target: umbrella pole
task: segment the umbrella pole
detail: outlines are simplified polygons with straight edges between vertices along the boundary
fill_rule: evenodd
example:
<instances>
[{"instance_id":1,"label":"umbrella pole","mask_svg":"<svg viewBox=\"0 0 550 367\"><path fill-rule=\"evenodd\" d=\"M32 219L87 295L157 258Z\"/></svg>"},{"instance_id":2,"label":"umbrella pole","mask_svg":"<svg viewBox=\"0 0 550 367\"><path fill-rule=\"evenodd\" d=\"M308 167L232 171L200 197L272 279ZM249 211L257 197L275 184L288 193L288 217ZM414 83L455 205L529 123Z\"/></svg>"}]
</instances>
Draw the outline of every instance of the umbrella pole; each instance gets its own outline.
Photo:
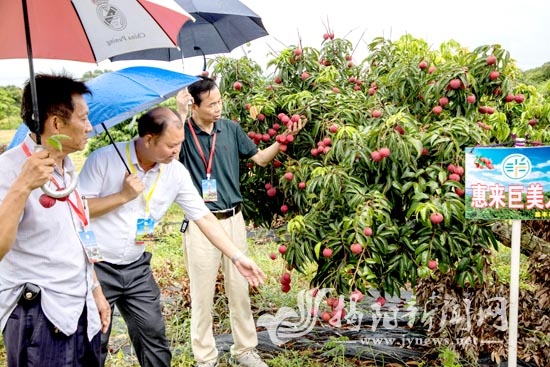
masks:
<instances>
[{"instance_id":1,"label":"umbrella pole","mask_svg":"<svg viewBox=\"0 0 550 367\"><path fill-rule=\"evenodd\" d=\"M198 46L194 46L194 50L196 51L200 51L203 57L203 71L206 71L206 58L205 54L202 49Z\"/></svg>"},{"instance_id":2,"label":"umbrella pole","mask_svg":"<svg viewBox=\"0 0 550 367\"><path fill-rule=\"evenodd\" d=\"M22 0L23 15L24 21L27 50L29 65L30 78L29 78L31 90L31 95L33 107L33 115L32 119L36 126L35 135L36 133L36 144L41 146L41 141L39 119L38 99L37 94L36 83L34 74L33 59L32 47L28 14L27 4L26 0Z\"/></svg>"},{"instance_id":3,"label":"umbrella pole","mask_svg":"<svg viewBox=\"0 0 550 367\"><path fill-rule=\"evenodd\" d=\"M125 166L128 173L131 174L131 172L126 162L116 145L114 139L113 139L104 123L101 123L101 125L104 129L104 130L108 137L111 143L115 149L121 160Z\"/></svg>"}]
</instances>

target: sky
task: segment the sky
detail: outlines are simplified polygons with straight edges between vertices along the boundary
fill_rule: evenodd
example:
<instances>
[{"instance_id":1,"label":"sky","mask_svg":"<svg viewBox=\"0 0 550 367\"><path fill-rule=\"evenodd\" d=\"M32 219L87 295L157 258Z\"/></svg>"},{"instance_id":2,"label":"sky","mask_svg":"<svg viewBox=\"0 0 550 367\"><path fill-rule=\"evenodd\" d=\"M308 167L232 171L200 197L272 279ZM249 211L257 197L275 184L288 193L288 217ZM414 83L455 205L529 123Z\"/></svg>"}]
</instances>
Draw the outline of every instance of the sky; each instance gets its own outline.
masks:
<instances>
[{"instance_id":1,"label":"sky","mask_svg":"<svg viewBox=\"0 0 550 367\"><path fill-rule=\"evenodd\" d=\"M546 0L526 0L519 2L488 0L463 0L459 2L447 2L431 0L412 1L408 0L331 0L240 0L261 17L269 35L251 42L250 48L239 47L227 56L239 58L246 53L264 67L269 51L279 51L289 46L300 44L304 47L319 47L328 28L338 37L343 37L358 45L354 60L360 61L367 56L367 44L377 37L395 40L405 33L426 40L435 50L442 43L452 39L471 50L481 45L499 44L508 51L519 67L524 70L540 66L550 61L550 48L547 43L550 38L550 27L547 22L550 17L550 2ZM136 65L154 66L195 75L202 71L202 57L194 57L175 62L147 61L117 62L104 61L97 64L75 62L34 60L34 72L56 72L67 71L77 78L87 71L102 70L114 70ZM28 77L29 68L27 59L0 60L0 85L15 85L21 87Z\"/></svg>"}]
</instances>

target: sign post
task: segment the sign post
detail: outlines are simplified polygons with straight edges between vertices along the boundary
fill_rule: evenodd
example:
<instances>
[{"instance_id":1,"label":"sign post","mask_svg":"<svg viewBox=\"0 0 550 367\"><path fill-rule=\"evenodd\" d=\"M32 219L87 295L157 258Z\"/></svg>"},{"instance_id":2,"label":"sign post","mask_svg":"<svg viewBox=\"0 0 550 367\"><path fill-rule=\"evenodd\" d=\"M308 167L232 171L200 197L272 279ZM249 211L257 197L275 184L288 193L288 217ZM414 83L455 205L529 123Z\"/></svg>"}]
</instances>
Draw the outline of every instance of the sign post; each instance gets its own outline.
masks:
<instances>
[{"instance_id":1,"label":"sign post","mask_svg":"<svg viewBox=\"0 0 550 367\"><path fill-rule=\"evenodd\" d=\"M492 147L466 148L466 218L473 219L511 220L512 224L511 243L511 260L508 329L508 367L517 367L518 316L519 312L519 290L521 243L521 220L550 220L550 200L545 201L545 193L550 192L550 184L548 164L550 153L550 147L525 147L525 139L516 139L516 144L514 148Z\"/></svg>"}]
</instances>

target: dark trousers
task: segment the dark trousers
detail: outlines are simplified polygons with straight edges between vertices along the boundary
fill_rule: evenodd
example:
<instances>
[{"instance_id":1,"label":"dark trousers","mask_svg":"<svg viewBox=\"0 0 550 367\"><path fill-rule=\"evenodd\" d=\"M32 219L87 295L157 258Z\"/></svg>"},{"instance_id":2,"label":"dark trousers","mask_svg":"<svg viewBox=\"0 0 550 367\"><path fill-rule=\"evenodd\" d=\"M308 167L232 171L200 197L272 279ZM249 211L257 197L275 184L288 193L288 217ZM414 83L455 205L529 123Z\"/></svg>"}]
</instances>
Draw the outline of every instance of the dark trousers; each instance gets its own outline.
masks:
<instances>
[{"instance_id":1,"label":"dark trousers","mask_svg":"<svg viewBox=\"0 0 550 367\"><path fill-rule=\"evenodd\" d=\"M3 331L3 335L9 367L100 367L100 332L89 342L87 334L87 313L85 307L79 320L77 330L74 334L67 336L61 332L46 318L39 301L29 305L18 305L9 318Z\"/></svg>"},{"instance_id":2,"label":"dark trousers","mask_svg":"<svg viewBox=\"0 0 550 367\"><path fill-rule=\"evenodd\" d=\"M131 341L134 347L139 362L142 367L170 367L171 354L165 330L164 320L160 305L160 291L152 273L150 266L151 253L145 252L141 258L133 263L125 265L119 265L102 262L95 264L95 270L102 287L103 292L113 310L115 303L126 323ZM108 332L101 337L101 354L102 364L103 366L108 352L108 342L111 331L111 325Z\"/></svg>"}]
</instances>

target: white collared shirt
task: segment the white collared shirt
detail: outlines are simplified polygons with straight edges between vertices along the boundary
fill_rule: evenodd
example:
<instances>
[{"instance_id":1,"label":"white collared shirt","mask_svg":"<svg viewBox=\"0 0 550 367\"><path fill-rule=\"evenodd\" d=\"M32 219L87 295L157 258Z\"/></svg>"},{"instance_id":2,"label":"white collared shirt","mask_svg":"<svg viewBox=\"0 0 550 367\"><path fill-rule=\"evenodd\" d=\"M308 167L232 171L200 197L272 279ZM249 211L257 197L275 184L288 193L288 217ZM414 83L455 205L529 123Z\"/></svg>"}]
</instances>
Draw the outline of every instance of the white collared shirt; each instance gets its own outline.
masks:
<instances>
[{"instance_id":1,"label":"white collared shirt","mask_svg":"<svg viewBox=\"0 0 550 367\"><path fill-rule=\"evenodd\" d=\"M126 146L130 143L130 159L136 173L145 185L145 189L142 194L133 200L101 216L91 219L90 227L96 236L104 260L113 264L129 264L139 259L145 250L145 245L135 245L137 225L137 219L145 217L145 201L143 193L147 194L154 188L149 204L150 211L149 215L157 225L174 201L184 210L187 218L191 220L199 219L210 212L192 182L189 172L179 161L175 160L168 164L158 164L146 172L139 166L135 151L135 141L128 142L116 143L118 149L126 162ZM108 196L121 191L126 171L124 164L112 145L108 145L93 152L87 159L80 174L80 181L81 193L88 198L95 198Z\"/></svg>"},{"instance_id":2,"label":"white collared shirt","mask_svg":"<svg viewBox=\"0 0 550 367\"><path fill-rule=\"evenodd\" d=\"M39 198L44 192L39 188L32 191L27 201L19 223L16 239L10 250L0 262L0 324L2 331L9 317L17 305L17 299L25 282L33 283L41 287L41 303L44 314L57 328L67 335L71 335L76 331L78 322L86 303L87 307L88 328L87 333L90 340L100 331L99 315L91 289L93 282L93 267L87 260L78 232L85 227L68 202L57 201L51 208L44 208L39 202ZM20 172L21 168L27 157L21 144L0 155L0 165L2 172L0 179L0 201L4 199L5 195ZM70 158L66 157L64 161L64 178L57 173L53 175L58 182L70 182L67 172L75 168ZM24 142L32 153L35 148L35 144L28 136ZM76 190L68 197L76 204Z\"/></svg>"}]
</instances>

